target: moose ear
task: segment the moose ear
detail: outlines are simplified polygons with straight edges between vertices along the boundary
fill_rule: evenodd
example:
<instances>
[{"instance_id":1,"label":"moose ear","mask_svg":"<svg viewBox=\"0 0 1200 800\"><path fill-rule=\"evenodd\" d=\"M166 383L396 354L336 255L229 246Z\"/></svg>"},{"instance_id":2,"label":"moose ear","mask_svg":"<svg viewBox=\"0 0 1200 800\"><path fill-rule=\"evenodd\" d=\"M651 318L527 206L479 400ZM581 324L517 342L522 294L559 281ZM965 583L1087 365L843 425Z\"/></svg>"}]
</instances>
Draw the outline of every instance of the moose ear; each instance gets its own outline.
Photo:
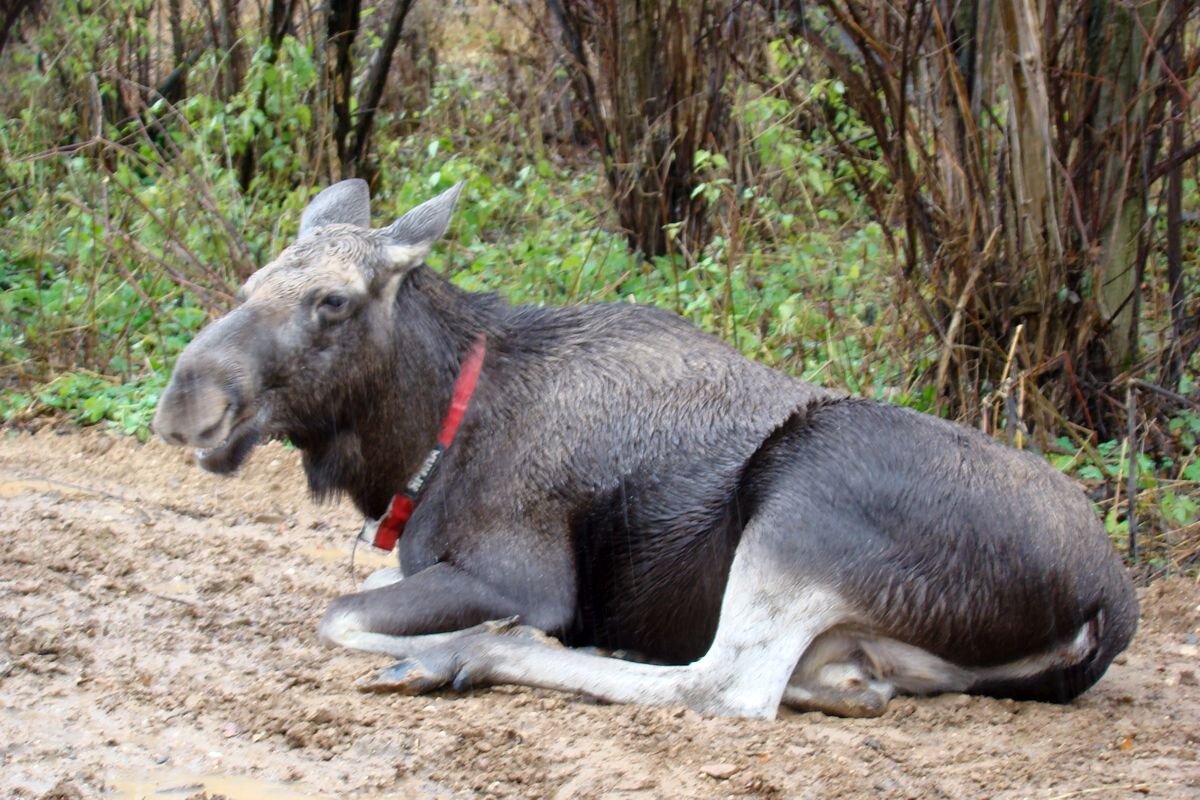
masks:
<instances>
[{"instance_id":1,"label":"moose ear","mask_svg":"<svg viewBox=\"0 0 1200 800\"><path fill-rule=\"evenodd\" d=\"M387 242L395 266L401 268L416 264L427 255L433 244L443 236L449 224L455 204L465 182L461 181L434 198L414 208L399 218L391 225L381 231Z\"/></svg>"},{"instance_id":2,"label":"moose ear","mask_svg":"<svg viewBox=\"0 0 1200 800\"><path fill-rule=\"evenodd\" d=\"M311 201L302 214L298 238L303 238L319 228L332 224L349 224L367 228L370 224L369 190L365 181L361 179L348 179L335 184L323 190Z\"/></svg>"}]
</instances>

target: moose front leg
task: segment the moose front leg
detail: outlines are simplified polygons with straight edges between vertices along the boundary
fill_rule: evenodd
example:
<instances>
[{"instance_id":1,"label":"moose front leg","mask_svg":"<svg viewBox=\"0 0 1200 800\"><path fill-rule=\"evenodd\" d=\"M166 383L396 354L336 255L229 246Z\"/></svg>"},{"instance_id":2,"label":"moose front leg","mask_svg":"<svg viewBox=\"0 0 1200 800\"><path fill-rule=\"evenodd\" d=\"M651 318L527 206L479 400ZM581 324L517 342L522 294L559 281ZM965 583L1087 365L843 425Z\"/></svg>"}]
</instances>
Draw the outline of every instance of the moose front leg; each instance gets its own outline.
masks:
<instances>
[{"instance_id":1,"label":"moose front leg","mask_svg":"<svg viewBox=\"0 0 1200 800\"><path fill-rule=\"evenodd\" d=\"M466 635L403 659L360 688L373 691L426 692L449 686L459 689L503 683L582 693L612 702L663 705L684 704L696 710L715 714L773 718L799 660L817 636L847 618L846 604L835 589L811 583L779 569L753 540L754 530L749 527L734 561L723 600L718 629L710 651L690 665L666 666L627 662L553 645L535 629L498 624L493 632Z\"/></svg>"},{"instance_id":2,"label":"moose front leg","mask_svg":"<svg viewBox=\"0 0 1200 800\"><path fill-rule=\"evenodd\" d=\"M477 628L488 621L530 614L533 610L505 596L501 591L459 568L447 563L438 563L401 580L334 599L319 625L319 635L328 644L387 655L396 658L407 658L465 635L493 627Z\"/></svg>"}]
</instances>

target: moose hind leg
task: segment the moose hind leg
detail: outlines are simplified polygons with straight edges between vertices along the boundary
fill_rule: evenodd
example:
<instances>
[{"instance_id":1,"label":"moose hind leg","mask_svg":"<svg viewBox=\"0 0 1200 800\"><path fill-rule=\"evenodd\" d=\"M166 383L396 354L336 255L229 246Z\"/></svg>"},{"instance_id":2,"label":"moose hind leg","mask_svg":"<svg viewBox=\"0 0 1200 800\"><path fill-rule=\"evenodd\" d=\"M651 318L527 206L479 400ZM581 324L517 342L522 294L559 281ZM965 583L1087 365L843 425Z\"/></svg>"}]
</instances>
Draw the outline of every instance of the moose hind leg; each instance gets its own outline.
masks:
<instances>
[{"instance_id":1,"label":"moose hind leg","mask_svg":"<svg viewBox=\"0 0 1200 800\"><path fill-rule=\"evenodd\" d=\"M851 662L824 665L813 679L788 684L782 700L783 704L797 711L818 711L832 716L847 717L877 717L883 714L895 693L895 688L890 682L873 680L859 664Z\"/></svg>"},{"instance_id":2,"label":"moose hind leg","mask_svg":"<svg viewBox=\"0 0 1200 800\"><path fill-rule=\"evenodd\" d=\"M834 629L823 634L804 655L793 674L783 700L786 705L800 711L818 711L835 716L852 717L881 716L892 698L899 693L920 695L951 691L965 691L976 678L971 672L922 649L893 639L853 633Z\"/></svg>"},{"instance_id":3,"label":"moose hind leg","mask_svg":"<svg viewBox=\"0 0 1200 800\"><path fill-rule=\"evenodd\" d=\"M882 715L895 693L894 684L880 677L867 661L857 638L837 630L831 630L817 638L799 661L790 679L782 700L783 704L797 711L819 711L829 715L845 717L873 717Z\"/></svg>"}]
</instances>

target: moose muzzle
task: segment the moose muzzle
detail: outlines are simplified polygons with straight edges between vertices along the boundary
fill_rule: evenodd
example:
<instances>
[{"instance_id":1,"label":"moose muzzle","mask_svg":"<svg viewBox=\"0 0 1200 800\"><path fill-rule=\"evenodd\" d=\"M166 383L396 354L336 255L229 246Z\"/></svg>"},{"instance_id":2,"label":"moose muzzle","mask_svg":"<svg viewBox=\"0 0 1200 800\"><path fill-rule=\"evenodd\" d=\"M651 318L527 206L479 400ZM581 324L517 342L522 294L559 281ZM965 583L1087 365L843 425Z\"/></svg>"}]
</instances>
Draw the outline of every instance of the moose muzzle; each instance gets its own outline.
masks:
<instances>
[{"instance_id":1,"label":"moose muzzle","mask_svg":"<svg viewBox=\"0 0 1200 800\"><path fill-rule=\"evenodd\" d=\"M196 447L199 464L210 471L226 474L237 469L261 437L261 426L256 414L257 370L253 368L253 354L236 345L248 321L240 308L206 329L185 350L178 361L169 384L159 402L152 427L167 443Z\"/></svg>"}]
</instances>

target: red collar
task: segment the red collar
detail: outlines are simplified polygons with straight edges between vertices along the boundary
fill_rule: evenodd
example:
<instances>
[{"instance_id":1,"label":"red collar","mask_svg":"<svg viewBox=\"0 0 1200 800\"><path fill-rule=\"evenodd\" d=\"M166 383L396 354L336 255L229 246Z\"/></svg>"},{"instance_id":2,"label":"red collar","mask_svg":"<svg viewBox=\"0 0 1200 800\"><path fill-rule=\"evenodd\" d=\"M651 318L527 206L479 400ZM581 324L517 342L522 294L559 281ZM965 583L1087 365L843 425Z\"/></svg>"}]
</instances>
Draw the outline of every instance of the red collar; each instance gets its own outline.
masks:
<instances>
[{"instance_id":1,"label":"red collar","mask_svg":"<svg viewBox=\"0 0 1200 800\"><path fill-rule=\"evenodd\" d=\"M390 551L394 548L414 510L424 487L436 471L444 452L452 444L476 388L486 352L486 336L480 333L462 364L454 386L451 404L443 420L437 443L402 491L394 496L385 514L378 520L367 520L359 534L359 539L380 549Z\"/></svg>"}]
</instances>

